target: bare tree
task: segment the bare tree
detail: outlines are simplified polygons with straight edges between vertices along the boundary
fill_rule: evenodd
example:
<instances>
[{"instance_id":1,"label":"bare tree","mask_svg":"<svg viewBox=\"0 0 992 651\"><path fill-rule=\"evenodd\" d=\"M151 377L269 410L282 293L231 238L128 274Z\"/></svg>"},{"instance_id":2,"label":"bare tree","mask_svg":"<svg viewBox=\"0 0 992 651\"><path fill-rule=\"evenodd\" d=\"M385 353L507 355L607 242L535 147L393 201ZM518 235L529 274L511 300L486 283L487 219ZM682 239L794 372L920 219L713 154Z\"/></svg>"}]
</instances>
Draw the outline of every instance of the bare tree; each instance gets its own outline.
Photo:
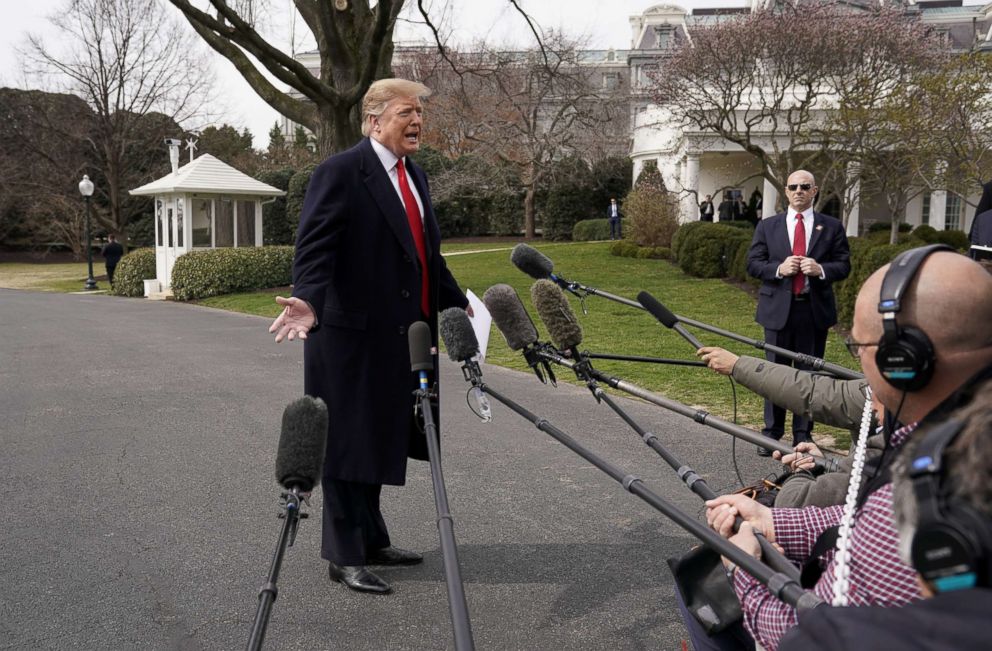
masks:
<instances>
[{"instance_id":1,"label":"bare tree","mask_svg":"<svg viewBox=\"0 0 992 651\"><path fill-rule=\"evenodd\" d=\"M240 0L234 3L223 0L208 0L215 15L194 5L191 0L168 0L179 10L208 45L229 60L260 97L277 111L315 134L318 151L324 155L345 149L359 140L361 119L358 104L373 80L389 76L393 49L392 33L404 0L334 0L294 0L294 7L311 33L319 51L319 75L315 77L305 65L267 39L259 29L258 15L265 10L264 0ZM290 87L291 93L280 90L267 76Z\"/></svg>"},{"instance_id":2,"label":"bare tree","mask_svg":"<svg viewBox=\"0 0 992 651\"><path fill-rule=\"evenodd\" d=\"M94 154L101 183L96 184L105 211L95 211L96 218L106 229L124 234L136 210L126 192L133 186L151 180L149 170L159 167L149 164L149 127L168 128L197 116L208 96L211 78L193 37L167 16L157 0L68 0L63 9L49 19L61 34L56 44L48 45L39 38L30 36L25 56L29 71L47 76L59 89L81 96L94 112L93 125L86 138ZM157 160L165 159L156 147ZM162 131L157 138L172 134Z\"/></svg>"},{"instance_id":3,"label":"bare tree","mask_svg":"<svg viewBox=\"0 0 992 651\"><path fill-rule=\"evenodd\" d=\"M826 173L819 174L839 196L847 195L852 180L846 172L846 161L835 158L838 137L830 123L837 108L851 102L858 107L872 107L888 97L901 81L940 53L920 22L894 9L860 10L837 5L804 3L744 14L693 29L690 40L682 41L669 53L653 76L655 102L667 108L682 125L718 134L758 159L764 178L784 197L783 184L790 170L827 165Z\"/></svg>"},{"instance_id":4,"label":"bare tree","mask_svg":"<svg viewBox=\"0 0 992 651\"><path fill-rule=\"evenodd\" d=\"M513 167L524 197L524 229L526 238L536 234L535 194L550 173L554 162L571 153L589 159L600 157L626 145L625 94L614 90L604 92L596 68L582 63L577 42L559 33L549 32L539 35L539 46L524 51L495 48L485 43L476 43L470 52L461 53L446 49L441 52L426 52L412 63L427 84L436 90L429 107L428 142L450 156L472 154Z\"/></svg>"}]
</instances>

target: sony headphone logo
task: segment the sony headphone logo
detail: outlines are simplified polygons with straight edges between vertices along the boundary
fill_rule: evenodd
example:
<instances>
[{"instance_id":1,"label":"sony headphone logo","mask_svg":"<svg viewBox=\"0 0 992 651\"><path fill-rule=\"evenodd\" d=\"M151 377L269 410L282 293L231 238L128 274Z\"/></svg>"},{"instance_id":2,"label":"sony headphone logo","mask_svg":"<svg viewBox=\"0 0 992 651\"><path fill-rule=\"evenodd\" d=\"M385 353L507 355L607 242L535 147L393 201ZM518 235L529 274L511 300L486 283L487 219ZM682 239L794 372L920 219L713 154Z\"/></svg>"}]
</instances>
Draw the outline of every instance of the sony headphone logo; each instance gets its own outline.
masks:
<instances>
[{"instance_id":1,"label":"sony headphone logo","mask_svg":"<svg viewBox=\"0 0 992 651\"><path fill-rule=\"evenodd\" d=\"M944 546L939 548L926 550L924 554L928 561L934 561L948 558L953 555L953 551L950 546Z\"/></svg>"}]
</instances>

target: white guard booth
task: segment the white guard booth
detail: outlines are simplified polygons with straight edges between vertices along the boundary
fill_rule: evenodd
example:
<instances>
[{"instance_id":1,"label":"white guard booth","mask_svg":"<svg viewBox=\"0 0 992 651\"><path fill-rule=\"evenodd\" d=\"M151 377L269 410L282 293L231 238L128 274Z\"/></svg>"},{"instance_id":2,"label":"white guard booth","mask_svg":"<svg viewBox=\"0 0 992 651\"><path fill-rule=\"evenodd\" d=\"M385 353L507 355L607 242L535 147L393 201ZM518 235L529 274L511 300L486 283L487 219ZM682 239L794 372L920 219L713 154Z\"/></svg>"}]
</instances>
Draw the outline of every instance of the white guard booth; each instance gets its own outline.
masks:
<instances>
[{"instance_id":1,"label":"white guard booth","mask_svg":"<svg viewBox=\"0 0 992 651\"><path fill-rule=\"evenodd\" d=\"M262 200L285 195L283 191L252 178L209 154L201 155L182 167L178 167L178 148L172 157L173 173L130 191L131 196L154 196L156 279L146 282L146 296L167 291L171 284L171 274L176 258L189 251L226 247L262 247Z\"/></svg>"}]
</instances>

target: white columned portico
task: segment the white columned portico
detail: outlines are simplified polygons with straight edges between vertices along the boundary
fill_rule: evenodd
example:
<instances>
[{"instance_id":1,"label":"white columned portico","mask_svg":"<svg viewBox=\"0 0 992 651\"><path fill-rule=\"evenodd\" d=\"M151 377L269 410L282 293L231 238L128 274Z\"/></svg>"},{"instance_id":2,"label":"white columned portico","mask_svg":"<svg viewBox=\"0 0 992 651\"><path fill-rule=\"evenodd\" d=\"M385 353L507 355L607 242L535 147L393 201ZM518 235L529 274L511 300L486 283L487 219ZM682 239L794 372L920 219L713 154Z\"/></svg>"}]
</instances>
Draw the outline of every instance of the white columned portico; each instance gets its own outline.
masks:
<instances>
[{"instance_id":1,"label":"white columned portico","mask_svg":"<svg viewBox=\"0 0 992 651\"><path fill-rule=\"evenodd\" d=\"M696 221L698 213L699 157L698 153L687 153L683 170L683 177L682 222Z\"/></svg>"},{"instance_id":2,"label":"white columned portico","mask_svg":"<svg viewBox=\"0 0 992 651\"><path fill-rule=\"evenodd\" d=\"M763 180L762 199L762 211L761 218L763 219L774 215L777 211L778 193L774 185L766 178Z\"/></svg>"}]
</instances>

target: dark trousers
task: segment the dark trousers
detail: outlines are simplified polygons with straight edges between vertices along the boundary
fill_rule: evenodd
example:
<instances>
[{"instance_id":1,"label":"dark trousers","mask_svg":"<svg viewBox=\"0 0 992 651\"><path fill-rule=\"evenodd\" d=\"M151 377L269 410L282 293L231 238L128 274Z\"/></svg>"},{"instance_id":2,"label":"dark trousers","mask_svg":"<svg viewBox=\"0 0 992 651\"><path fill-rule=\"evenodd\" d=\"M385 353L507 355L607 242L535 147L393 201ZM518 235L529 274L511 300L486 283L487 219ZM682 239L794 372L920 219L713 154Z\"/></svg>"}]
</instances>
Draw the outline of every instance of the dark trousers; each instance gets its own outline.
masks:
<instances>
[{"instance_id":1,"label":"dark trousers","mask_svg":"<svg viewBox=\"0 0 992 651\"><path fill-rule=\"evenodd\" d=\"M321 557L341 566L366 565L366 552L390 546L388 532L380 510L381 484L367 484L337 480L325 479L322 484L323 490L322 544Z\"/></svg>"},{"instance_id":2,"label":"dark trousers","mask_svg":"<svg viewBox=\"0 0 992 651\"><path fill-rule=\"evenodd\" d=\"M807 300L799 300L793 299L788 319L784 328L780 330L765 329L765 343L796 352L823 358L828 330L817 327L813 319L811 303ZM785 409L777 406L769 400L764 401L764 435L776 440L782 439L784 432ZM810 434L814 425L813 421L794 413L792 428L794 444L811 439ZM811 370L808 366L793 362L787 358L766 351L766 360L806 370Z\"/></svg>"},{"instance_id":3,"label":"dark trousers","mask_svg":"<svg viewBox=\"0 0 992 651\"><path fill-rule=\"evenodd\" d=\"M105 265L108 278L108 282L113 283L114 275L117 264L116 262L112 264L108 262Z\"/></svg>"},{"instance_id":4,"label":"dark trousers","mask_svg":"<svg viewBox=\"0 0 992 651\"><path fill-rule=\"evenodd\" d=\"M620 218L610 218L608 219L610 230L610 236L611 240L622 239L621 222Z\"/></svg>"}]
</instances>

